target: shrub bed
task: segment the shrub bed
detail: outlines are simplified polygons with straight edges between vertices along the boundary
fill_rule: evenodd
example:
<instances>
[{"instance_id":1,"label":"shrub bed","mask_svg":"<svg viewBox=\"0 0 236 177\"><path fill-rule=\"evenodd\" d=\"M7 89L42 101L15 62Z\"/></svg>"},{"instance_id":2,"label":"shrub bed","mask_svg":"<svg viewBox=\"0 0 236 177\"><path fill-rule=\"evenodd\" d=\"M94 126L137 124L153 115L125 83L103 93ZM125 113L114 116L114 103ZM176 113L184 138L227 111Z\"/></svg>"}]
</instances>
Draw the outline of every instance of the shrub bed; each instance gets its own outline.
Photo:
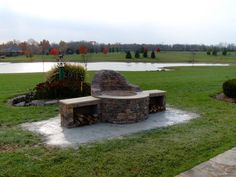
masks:
<instances>
[{"instance_id":1,"label":"shrub bed","mask_svg":"<svg viewBox=\"0 0 236 177\"><path fill-rule=\"evenodd\" d=\"M59 65L56 66L50 70L47 74L47 78L46 82L40 83L35 87L35 98L38 99L59 99L77 97L86 96L90 95L91 89L90 84L85 82L86 72L85 68L83 66L76 64L65 64L64 67L64 79L60 80L59 79Z\"/></svg>"},{"instance_id":2,"label":"shrub bed","mask_svg":"<svg viewBox=\"0 0 236 177\"><path fill-rule=\"evenodd\" d=\"M223 83L223 91L225 95L231 98L236 98L236 79L230 79L232 80L228 80Z\"/></svg>"},{"instance_id":3,"label":"shrub bed","mask_svg":"<svg viewBox=\"0 0 236 177\"><path fill-rule=\"evenodd\" d=\"M64 67L64 75L65 73L64 79L75 80L85 80L86 75L86 71L84 67L80 65L76 64L65 64ZM59 80L59 65L57 65L49 71L48 70L47 77L47 81L50 82L56 81Z\"/></svg>"},{"instance_id":4,"label":"shrub bed","mask_svg":"<svg viewBox=\"0 0 236 177\"><path fill-rule=\"evenodd\" d=\"M90 89L91 91L90 84L86 83L82 83L82 88L80 80L69 80L63 79L65 80L60 80L51 82L47 82L39 83L35 88L36 91L35 98L40 99L59 99L77 97L86 96L90 95Z\"/></svg>"}]
</instances>

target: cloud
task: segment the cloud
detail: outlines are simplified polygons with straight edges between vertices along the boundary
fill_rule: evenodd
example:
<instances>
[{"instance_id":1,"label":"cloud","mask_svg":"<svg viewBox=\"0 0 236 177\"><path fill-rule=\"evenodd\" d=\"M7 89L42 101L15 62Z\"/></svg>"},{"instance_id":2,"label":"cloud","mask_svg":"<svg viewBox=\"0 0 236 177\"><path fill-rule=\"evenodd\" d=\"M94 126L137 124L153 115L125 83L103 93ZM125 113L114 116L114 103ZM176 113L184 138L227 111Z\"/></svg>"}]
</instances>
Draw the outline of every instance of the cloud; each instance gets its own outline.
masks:
<instances>
[{"instance_id":1,"label":"cloud","mask_svg":"<svg viewBox=\"0 0 236 177\"><path fill-rule=\"evenodd\" d=\"M83 1L79 0L55 1L42 0L38 1L23 0L19 1L13 0L2 0L0 3L0 41L6 41L14 39L21 40L25 40L32 38L39 40L46 39L57 42L61 40L69 41L86 40L94 40L100 42L145 43L204 43L209 44L222 42L235 43L236 41L234 34L236 27L233 23L236 19L236 15L234 9L236 2L229 0L198 0L178 0L180 1L168 0L164 1L158 0L122 0L118 1L108 0L102 0L98 1L90 0Z\"/></svg>"}]
</instances>

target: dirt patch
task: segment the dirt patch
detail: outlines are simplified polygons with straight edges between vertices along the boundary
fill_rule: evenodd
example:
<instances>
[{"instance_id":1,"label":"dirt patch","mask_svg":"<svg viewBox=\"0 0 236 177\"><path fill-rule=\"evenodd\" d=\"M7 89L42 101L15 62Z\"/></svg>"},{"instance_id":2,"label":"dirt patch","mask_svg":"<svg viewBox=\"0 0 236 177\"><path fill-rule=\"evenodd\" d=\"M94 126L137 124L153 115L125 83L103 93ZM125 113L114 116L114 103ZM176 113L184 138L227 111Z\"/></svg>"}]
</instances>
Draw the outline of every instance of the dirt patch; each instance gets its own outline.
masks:
<instances>
[{"instance_id":1,"label":"dirt patch","mask_svg":"<svg viewBox=\"0 0 236 177\"><path fill-rule=\"evenodd\" d=\"M227 97L224 93L221 93L217 95L216 94L215 99L227 102L232 103L236 103L236 98L231 98Z\"/></svg>"},{"instance_id":2,"label":"dirt patch","mask_svg":"<svg viewBox=\"0 0 236 177\"><path fill-rule=\"evenodd\" d=\"M0 152L11 152L16 150L21 147L19 146L21 145L15 144L0 144Z\"/></svg>"}]
</instances>

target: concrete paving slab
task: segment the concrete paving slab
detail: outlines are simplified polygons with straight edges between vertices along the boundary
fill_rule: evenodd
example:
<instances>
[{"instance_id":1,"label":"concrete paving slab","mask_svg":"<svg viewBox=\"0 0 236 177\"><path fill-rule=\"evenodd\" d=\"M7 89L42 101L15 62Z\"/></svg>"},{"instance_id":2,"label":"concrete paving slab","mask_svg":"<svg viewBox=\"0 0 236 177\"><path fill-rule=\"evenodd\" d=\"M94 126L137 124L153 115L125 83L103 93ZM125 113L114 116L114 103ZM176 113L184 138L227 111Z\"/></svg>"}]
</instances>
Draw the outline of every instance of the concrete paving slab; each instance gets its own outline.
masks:
<instances>
[{"instance_id":1,"label":"concrete paving slab","mask_svg":"<svg viewBox=\"0 0 236 177\"><path fill-rule=\"evenodd\" d=\"M30 123L25 123L21 125L21 127L30 131L35 132L41 134L44 138L45 142L47 145L63 147L76 147L81 144L95 141L99 141L107 139L115 138L146 130L154 129L158 128L172 125L185 122L191 119L199 117L194 113L188 112L173 108L167 107L167 111L151 114L150 114L148 119L144 121L136 123L130 124L121 124L101 123L75 128L70 129L61 127L60 122L60 117L58 116L54 118L48 120Z\"/></svg>"}]
</instances>

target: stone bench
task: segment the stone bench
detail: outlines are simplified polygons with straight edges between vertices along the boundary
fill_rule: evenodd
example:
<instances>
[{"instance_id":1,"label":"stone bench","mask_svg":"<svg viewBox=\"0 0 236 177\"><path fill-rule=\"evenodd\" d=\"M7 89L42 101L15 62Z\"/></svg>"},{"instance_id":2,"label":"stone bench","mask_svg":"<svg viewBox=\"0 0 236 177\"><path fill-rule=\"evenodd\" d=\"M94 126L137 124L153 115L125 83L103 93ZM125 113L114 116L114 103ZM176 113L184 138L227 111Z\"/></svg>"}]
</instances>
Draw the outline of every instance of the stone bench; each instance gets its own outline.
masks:
<instances>
[{"instance_id":1,"label":"stone bench","mask_svg":"<svg viewBox=\"0 0 236 177\"><path fill-rule=\"evenodd\" d=\"M162 111L166 110L166 91L158 90L145 90L147 91L142 91L149 94L149 113L153 113Z\"/></svg>"},{"instance_id":2,"label":"stone bench","mask_svg":"<svg viewBox=\"0 0 236 177\"><path fill-rule=\"evenodd\" d=\"M89 115L91 116L91 119L95 117L93 116L98 116L98 107L100 103L100 99L91 96L88 96L84 97L76 98L60 100L59 102L59 106L61 117L61 125L64 127L71 128L79 126L82 124L80 120L80 125L78 125L79 123L78 116ZM88 124L90 124L90 122L85 123Z\"/></svg>"}]
</instances>

